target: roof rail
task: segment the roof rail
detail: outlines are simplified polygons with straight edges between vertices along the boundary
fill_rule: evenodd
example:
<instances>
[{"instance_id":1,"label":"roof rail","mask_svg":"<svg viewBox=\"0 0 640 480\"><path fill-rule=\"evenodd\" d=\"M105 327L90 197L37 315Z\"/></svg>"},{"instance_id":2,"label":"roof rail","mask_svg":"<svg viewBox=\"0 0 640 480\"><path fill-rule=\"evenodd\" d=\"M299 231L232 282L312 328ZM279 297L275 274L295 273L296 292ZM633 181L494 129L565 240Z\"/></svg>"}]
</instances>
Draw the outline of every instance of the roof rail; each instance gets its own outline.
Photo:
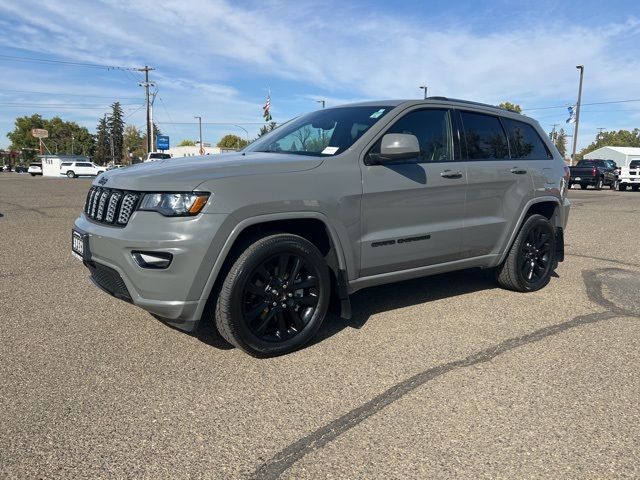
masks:
<instances>
[{"instance_id":1,"label":"roof rail","mask_svg":"<svg viewBox=\"0 0 640 480\"><path fill-rule=\"evenodd\" d=\"M494 105L478 102L460 99L452 98L441 96L430 96L426 99L431 100L441 100L472 105L487 107L491 107L493 108L507 111L512 112L511 110L505 109L496 105Z\"/></svg>"}]
</instances>

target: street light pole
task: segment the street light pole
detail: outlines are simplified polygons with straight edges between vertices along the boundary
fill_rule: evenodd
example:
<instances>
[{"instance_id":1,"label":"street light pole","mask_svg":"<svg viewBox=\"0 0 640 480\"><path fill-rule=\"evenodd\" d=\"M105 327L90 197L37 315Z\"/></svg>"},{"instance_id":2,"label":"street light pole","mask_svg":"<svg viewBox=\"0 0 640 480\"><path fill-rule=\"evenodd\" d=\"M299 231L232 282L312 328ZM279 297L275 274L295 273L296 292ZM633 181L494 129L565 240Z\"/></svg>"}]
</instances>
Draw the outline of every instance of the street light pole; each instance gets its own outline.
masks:
<instances>
[{"instance_id":1,"label":"street light pole","mask_svg":"<svg viewBox=\"0 0 640 480\"><path fill-rule=\"evenodd\" d=\"M73 134L71 135L72 141L72 155L74 155L74 136Z\"/></svg>"},{"instance_id":2,"label":"street light pole","mask_svg":"<svg viewBox=\"0 0 640 480\"><path fill-rule=\"evenodd\" d=\"M570 165L573 165L575 158L577 145L578 131L580 113L581 99L583 81L584 67L583 65L579 65L575 67L580 70L579 89L578 94L578 98L576 108L576 116L574 130L573 142L571 160Z\"/></svg>"},{"instance_id":3,"label":"street light pole","mask_svg":"<svg viewBox=\"0 0 640 480\"><path fill-rule=\"evenodd\" d=\"M428 87L427 85L423 85L419 87L420 89L424 90L424 99L427 99L427 93Z\"/></svg>"},{"instance_id":4,"label":"street light pole","mask_svg":"<svg viewBox=\"0 0 640 480\"><path fill-rule=\"evenodd\" d=\"M233 124L234 126L239 128L243 130L245 132L246 136L247 145L249 142L249 134L248 130L241 126L237 124Z\"/></svg>"},{"instance_id":5,"label":"street light pole","mask_svg":"<svg viewBox=\"0 0 640 480\"><path fill-rule=\"evenodd\" d=\"M325 100L318 100L315 102L320 103L321 103L322 107L323 110L325 107Z\"/></svg>"},{"instance_id":6,"label":"street light pole","mask_svg":"<svg viewBox=\"0 0 640 480\"><path fill-rule=\"evenodd\" d=\"M200 149L199 151L200 155L204 155L204 152L202 140L202 117L200 116L194 116L194 118L198 119L199 125L199 135Z\"/></svg>"}]
</instances>

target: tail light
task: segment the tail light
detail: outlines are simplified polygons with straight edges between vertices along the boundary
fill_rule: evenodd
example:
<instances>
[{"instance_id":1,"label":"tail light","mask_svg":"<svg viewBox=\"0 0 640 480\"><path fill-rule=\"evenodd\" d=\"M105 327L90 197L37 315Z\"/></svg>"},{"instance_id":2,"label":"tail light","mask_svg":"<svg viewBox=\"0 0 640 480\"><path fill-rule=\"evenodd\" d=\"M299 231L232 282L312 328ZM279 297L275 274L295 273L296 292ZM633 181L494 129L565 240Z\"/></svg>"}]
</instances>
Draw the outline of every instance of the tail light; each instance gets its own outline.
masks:
<instances>
[{"instance_id":1,"label":"tail light","mask_svg":"<svg viewBox=\"0 0 640 480\"><path fill-rule=\"evenodd\" d=\"M594 167L592 170L592 175L595 176L597 175L597 169Z\"/></svg>"}]
</instances>

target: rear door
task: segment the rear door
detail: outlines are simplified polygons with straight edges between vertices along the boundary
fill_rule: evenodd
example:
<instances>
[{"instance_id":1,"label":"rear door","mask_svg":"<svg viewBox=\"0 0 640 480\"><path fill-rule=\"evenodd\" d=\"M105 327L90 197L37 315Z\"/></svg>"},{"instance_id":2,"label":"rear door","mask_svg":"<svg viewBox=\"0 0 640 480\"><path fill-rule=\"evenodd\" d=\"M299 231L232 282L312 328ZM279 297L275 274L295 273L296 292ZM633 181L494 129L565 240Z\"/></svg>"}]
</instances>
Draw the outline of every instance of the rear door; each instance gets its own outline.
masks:
<instances>
[{"instance_id":1,"label":"rear door","mask_svg":"<svg viewBox=\"0 0 640 480\"><path fill-rule=\"evenodd\" d=\"M513 229L524 206L533 196L533 184L529 165L523 160L510 158L507 136L499 117L482 112L461 110L458 115L461 121L462 139L461 144L466 148L468 185L463 242L461 253L464 258L468 258L498 253Z\"/></svg>"},{"instance_id":2,"label":"rear door","mask_svg":"<svg viewBox=\"0 0 640 480\"><path fill-rule=\"evenodd\" d=\"M454 152L453 132L451 120L451 110L446 108L418 108L407 112L380 135L368 152L372 154L380 153L381 137L387 133L402 133L413 134L418 138L421 152L418 158L393 164L367 165L366 158L362 168L363 188L362 211L361 277L446 262L459 259L460 253L466 190L466 175L465 166Z\"/></svg>"}]
</instances>

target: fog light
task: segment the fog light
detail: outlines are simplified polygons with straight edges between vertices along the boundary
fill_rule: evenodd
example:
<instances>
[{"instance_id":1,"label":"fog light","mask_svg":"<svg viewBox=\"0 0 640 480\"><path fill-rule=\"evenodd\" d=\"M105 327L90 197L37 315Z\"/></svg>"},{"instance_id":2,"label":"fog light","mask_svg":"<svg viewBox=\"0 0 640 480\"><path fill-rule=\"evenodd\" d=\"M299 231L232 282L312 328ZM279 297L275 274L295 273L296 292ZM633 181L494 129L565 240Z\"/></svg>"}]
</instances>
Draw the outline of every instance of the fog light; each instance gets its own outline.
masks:
<instances>
[{"instance_id":1,"label":"fog light","mask_svg":"<svg viewBox=\"0 0 640 480\"><path fill-rule=\"evenodd\" d=\"M163 252L132 251L132 256L138 265L143 268L150 269L164 269L168 268L172 261L173 256L171 253Z\"/></svg>"}]
</instances>

